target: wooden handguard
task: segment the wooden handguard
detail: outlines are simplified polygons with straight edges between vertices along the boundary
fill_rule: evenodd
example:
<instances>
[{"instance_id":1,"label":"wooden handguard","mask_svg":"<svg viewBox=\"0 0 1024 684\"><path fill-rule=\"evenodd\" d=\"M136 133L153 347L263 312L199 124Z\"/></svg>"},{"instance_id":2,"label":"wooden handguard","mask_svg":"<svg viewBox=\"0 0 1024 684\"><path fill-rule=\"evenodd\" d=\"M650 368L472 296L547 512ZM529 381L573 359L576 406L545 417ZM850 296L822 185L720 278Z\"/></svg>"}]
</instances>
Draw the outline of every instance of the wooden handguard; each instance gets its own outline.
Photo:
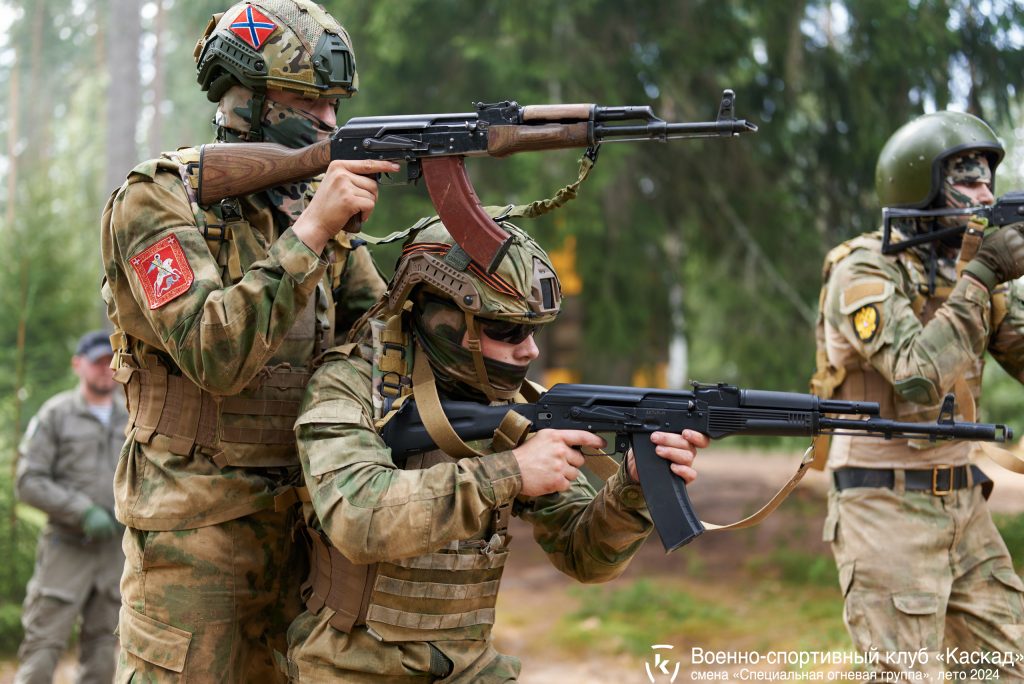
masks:
<instances>
[{"instance_id":1,"label":"wooden handguard","mask_svg":"<svg viewBox=\"0 0 1024 684\"><path fill-rule=\"evenodd\" d=\"M522 107L522 117L524 122L543 121L588 121L595 106L594 104L556 104L554 105L530 105Z\"/></svg>"},{"instance_id":2,"label":"wooden handguard","mask_svg":"<svg viewBox=\"0 0 1024 684\"><path fill-rule=\"evenodd\" d=\"M210 144L201 147L198 193L199 204L206 206L226 198L246 195L279 185L312 178L325 172L331 160L331 140L325 140L304 148L292 149L273 143Z\"/></svg>"},{"instance_id":3,"label":"wooden handguard","mask_svg":"<svg viewBox=\"0 0 1024 684\"><path fill-rule=\"evenodd\" d=\"M488 155L495 157L502 157L518 152L569 148L588 147L591 143L591 125L587 122L571 124L549 124L532 126L524 125L494 125L488 129Z\"/></svg>"}]
</instances>

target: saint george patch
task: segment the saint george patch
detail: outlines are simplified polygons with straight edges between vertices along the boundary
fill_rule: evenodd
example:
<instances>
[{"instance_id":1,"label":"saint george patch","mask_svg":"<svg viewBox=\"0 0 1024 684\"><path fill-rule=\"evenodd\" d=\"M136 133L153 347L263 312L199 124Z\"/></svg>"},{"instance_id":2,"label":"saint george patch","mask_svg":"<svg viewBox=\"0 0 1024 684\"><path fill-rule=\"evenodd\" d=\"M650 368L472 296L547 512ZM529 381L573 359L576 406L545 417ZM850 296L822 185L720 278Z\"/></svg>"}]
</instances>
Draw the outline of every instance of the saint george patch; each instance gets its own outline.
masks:
<instances>
[{"instance_id":1,"label":"saint george patch","mask_svg":"<svg viewBox=\"0 0 1024 684\"><path fill-rule=\"evenodd\" d=\"M256 50L260 50L267 38L273 33L277 26L274 22L261 12L251 6L247 7L236 17L229 27L231 31Z\"/></svg>"},{"instance_id":2,"label":"saint george patch","mask_svg":"<svg viewBox=\"0 0 1024 684\"><path fill-rule=\"evenodd\" d=\"M130 259L132 267L142 284L150 310L156 309L186 292L194 281L194 275L176 236L172 234L164 238Z\"/></svg>"},{"instance_id":3,"label":"saint george patch","mask_svg":"<svg viewBox=\"0 0 1024 684\"><path fill-rule=\"evenodd\" d=\"M869 342L874 338L880 326L880 315L878 309L873 305L866 305L857 310L852 316L853 324L854 328L859 339L864 342Z\"/></svg>"}]
</instances>

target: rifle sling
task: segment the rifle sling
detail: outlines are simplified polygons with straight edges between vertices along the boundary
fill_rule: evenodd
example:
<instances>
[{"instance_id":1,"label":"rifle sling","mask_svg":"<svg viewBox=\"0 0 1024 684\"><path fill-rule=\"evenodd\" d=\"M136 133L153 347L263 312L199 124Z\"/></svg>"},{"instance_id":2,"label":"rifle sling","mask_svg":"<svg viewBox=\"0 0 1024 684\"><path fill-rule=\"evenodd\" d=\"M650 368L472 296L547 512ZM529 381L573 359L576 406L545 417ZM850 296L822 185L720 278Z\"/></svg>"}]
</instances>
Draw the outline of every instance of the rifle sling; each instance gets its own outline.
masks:
<instances>
[{"instance_id":1,"label":"rifle sling","mask_svg":"<svg viewBox=\"0 0 1024 684\"><path fill-rule=\"evenodd\" d=\"M739 521L726 525L719 525L700 521L708 531L718 531L747 528L758 524L770 514L776 510L795 488L812 464L814 459L814 447L812 446L805 451L800 464L795 474L772 498L768 503L755 513Z\"/></svg>"}]
</instances>

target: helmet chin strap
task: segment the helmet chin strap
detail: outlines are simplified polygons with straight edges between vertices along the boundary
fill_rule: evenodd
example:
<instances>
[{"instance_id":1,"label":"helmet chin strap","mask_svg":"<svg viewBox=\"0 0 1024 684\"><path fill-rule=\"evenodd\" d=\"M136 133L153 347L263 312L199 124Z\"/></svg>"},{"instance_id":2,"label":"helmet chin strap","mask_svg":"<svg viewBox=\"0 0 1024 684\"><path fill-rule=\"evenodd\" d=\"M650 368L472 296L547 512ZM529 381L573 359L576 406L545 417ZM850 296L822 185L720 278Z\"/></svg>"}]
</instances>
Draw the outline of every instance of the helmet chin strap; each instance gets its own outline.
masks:
<instances>
[{"instance_id":1,"label":"helmet chin strap","mask_svg":"<svg viewBox=\"0 0 1024 684\"><path fill-rule=\"evenodd\" d=\"M474 314L463 309L466 322L466 347L472 355L477 376L481 383L480 389L486 396L489 402L511 399L515 393L498 392L490 383L484 359L480 337L480 326Z\"/></svg>"}]
</instances>

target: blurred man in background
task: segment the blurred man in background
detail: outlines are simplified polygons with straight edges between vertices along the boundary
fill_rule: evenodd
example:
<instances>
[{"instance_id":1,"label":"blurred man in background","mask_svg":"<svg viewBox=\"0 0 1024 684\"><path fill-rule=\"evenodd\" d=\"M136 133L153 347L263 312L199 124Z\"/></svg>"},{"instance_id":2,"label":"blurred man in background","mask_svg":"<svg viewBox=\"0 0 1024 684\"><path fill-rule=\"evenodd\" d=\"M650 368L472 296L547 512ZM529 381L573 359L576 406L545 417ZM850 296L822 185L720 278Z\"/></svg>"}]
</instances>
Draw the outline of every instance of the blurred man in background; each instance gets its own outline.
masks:
<instances>
[{"instance_id":1,"label":"blurred man in background","mask_svg":"<svg viewBox=\"0 0 1024 684\"><path fill-rule=\"evenodd\" d=\"M118 585L124 560L120 539L121 528L114 519L113 477L123 440L127 414L111 370L112 350L107 333L98 330L81 337L71 363L79 385L48 400L30 422L20 448L15 492L20 500L45 512L49 519L38 544L35 568L28 587L22 618L25 636L18 653L20 665L14 680L20 684L50 684L56 665L80 616L78 682L109 684L114 675L117 623L120 600Z\"/></svg>"}]
</instances>

